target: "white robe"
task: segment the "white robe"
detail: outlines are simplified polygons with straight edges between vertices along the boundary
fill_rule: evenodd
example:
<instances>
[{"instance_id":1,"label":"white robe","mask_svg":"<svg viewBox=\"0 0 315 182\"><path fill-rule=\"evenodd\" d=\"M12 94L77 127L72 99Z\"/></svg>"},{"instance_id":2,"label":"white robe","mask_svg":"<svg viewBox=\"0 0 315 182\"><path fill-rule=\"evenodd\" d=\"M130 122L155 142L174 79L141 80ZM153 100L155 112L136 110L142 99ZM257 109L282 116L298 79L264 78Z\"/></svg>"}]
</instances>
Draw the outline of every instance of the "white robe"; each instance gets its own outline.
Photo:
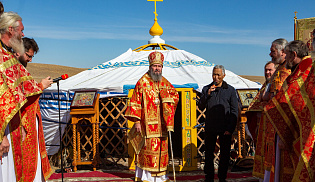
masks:
<instances>
[{"instance_id":1,"label":"white robe","mask_svg":"<svg viewBox=\"0 0 315 182\"><path fill-rule=\"evenodd\" d=\"M2 169L2 165L0 165L0 182L3 182Z\"/></svg>"},{"instance_id":2,"label":"white robe","mask_svg":"<svg viewBox=\"0 0 315 182\"><path fill-rule=\"evenodd\" d=\"M279 177L280 171L280 160L281 156L280 149L278 146L278 143L280 139L280 138L276 133L276 141L275 146L276 154L275 159L276 157L275 161L275 165L274 182L279 182L280 176ZM264 179L261 179L258 181L263 182L269 182L270 180L270 171L265 170Z\"/></svg>"},{"instance_id":3,"label":"white robe","mask_svg":"<svg viewBox=\"0 0 315 182\"><path fill-rule=\"evenodd\" d=\"M2 182L16 182L16 178L14 164L12 149L10 133L9 129L9 125L6 127L5 134L6 135L10 145L10 148L8 153L4 153L2 157L1 171L2 173Z\"/></svg>"},{"instance_id":4,"label":"white robe","mask_svg":"<svg viewBox=\"0 0 315 182\"><path fill-rule=\"evenodd\" d=\"M10 147L9 152L2 155L2 163L0 167L0 182L16 182L16 178L15 173L13 156L12 149L10 134L9 130L9 126L7 126L5 133L9 141ZM34 182L44 182L45 180L43 176L43 174L41 166L41 157L39 149L39 145L38 144L37 151L38 153L37 168L35 177ZM38 130L38 121L36 117L36 124L37 132ZM37 133L37 139L38 137L38 132Z\"/></svg>"},{"instance_id":5,"label":"white robe","mask_svg":"<svg viewBox=\"0 0 315 182\"><path fill-rule=\"evenodd\" d=\"M135 176L136 178L140 178L141 180L141 181L158 182L164 182L169 180L169 178L165 175L152 177L151 172L146 170L143 170L137 166L136 165Z\"/></svg>"},{"instance_id":6,"label":"white robe","mask_svg":"<svg viewBox=\"0 0 315 182\"><path fill-rule=\"evenodd\" d=\"M37 142L38 143L37 150L38 153L37 168L35 177L34 182L44 182L45 180L43 176L42 168L41 163L41 157L39 147L39 142ZM38 132L38 119L36 116L36 122L37 140L39 141Z\"/></svg>"}]
</instances>

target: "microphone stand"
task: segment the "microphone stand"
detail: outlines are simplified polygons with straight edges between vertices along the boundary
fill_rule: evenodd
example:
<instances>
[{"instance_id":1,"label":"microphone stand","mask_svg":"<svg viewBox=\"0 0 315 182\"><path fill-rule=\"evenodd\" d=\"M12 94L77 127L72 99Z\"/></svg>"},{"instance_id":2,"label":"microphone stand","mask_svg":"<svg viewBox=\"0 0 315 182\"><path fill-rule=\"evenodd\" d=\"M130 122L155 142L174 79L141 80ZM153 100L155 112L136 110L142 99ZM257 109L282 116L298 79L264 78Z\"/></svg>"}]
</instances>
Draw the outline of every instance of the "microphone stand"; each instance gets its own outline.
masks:
<instances>
[{"instance_id":1,"label":"microphone stand","mask_svg":"<svg viewBox=\"0 0 315 182\"><path fill-rule=\"evenodd\" d=\"M59 80L55 83L57 83L58 97L58 104L59 120L59 135L60 135L59 137L60 141L61 157L61 166L62 182L63 182L64 177L63 172L64 174L63 165L63 149L62 138L61 134L62 136L61 125L61 120L60 116L61 118L60 109L60 103L59 88Z\"/></svg>"}]
</instances>

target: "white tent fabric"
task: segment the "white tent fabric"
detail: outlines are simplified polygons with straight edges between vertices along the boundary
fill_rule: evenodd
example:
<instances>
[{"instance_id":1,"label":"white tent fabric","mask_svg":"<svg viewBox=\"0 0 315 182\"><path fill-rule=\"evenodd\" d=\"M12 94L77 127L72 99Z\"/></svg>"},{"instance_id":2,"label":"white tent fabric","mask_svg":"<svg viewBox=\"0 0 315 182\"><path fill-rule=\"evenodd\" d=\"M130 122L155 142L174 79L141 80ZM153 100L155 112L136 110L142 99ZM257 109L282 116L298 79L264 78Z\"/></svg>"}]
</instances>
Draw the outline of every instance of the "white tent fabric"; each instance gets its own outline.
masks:
<instances>
[{"instance_id":1,"label":"white tent fabric","mask_svg":"<svg viewBox=\"0 0 315 182\"><path fill-rule=\"evenodd\" d=\"M98 65L60 82L61 104L62 121L65 122L70 118L69 114L70 110L69 105L75 90L87 90L96 89L100 93L100 97L126 96L128 93L128 89L134 88L136 83L148 70L149 65L148 56L153 51L146 51L136 52L129 49L129 50L116 58L112 60ZM177 88L193 88L200 92L204 86L212 82L212 71L214 66L215 65L191 53L181 50L158 50L164 54L164 59L163 76L167 79ZM56 113L58 113L58 106L57 101L46 100L49 99L57 99L57 86L55 83L53 86L45 90L42 96L41 105L41 109L46 111L42 111L43 119L43 124L49 126L45 131L45 136L46 144L51 145L55 145L60 143L56 139L56 130L49 121L53 121L58 122L58 114L56 118ZM237 89L252 88L260 88L261 84L250 81L237 75L230 71L226 70L226 76L224 80L235 88ZM48 154L51 155L59 149L54 147L47 147Z\"/></svg>"},{"instance_id":2,"label":"white tent fabric","mask_svg":"<svg viewBox=\"0 0 315 182\"><path fill-rule=\"evenodd\" d=\"M100 91L107 92L111 96L111 92L118 93L127 93L122 89L127 85L134 85L138 80L148 69L148 65L149 65L147 57L153 51L147 51L135 52L130 49L129 50L111 61L103 63L92 68L92 69L84 71L64 81L60 81L60 91L70 91L86 89L96 89ZM173 84L179 87L188 84L193 84L196 88L200 92L203 86L209 84L212 80L211 74L214 65L199 57L183 50L161 50L165 57L163 72L163 76L169 80ZM243 78L227 70L226 73L225 81L236 88L260 88L261 85ZM53 91L57 89L56 84L47 90L49 92Z\"/></svg>"}]
</instances>

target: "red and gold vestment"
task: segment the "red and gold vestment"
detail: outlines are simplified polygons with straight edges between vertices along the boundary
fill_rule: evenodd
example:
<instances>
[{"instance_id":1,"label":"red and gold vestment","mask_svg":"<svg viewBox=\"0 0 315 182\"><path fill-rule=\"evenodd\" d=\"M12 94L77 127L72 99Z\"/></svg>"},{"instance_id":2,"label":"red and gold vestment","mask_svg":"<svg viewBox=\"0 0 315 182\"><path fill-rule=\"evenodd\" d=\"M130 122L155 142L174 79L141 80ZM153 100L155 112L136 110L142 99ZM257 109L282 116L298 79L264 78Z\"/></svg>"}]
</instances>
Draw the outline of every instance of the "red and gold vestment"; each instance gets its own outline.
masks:
<instances>
[{"instance_id":1,"label":"red and gold vestment","mask_svg":"<svg viewBox=\"0 0 315 182\"><path fill-rule=\"evenodd\" d=\"M255 143L256 148L255 149L255 155L254 162L253 175L263 179L265 170L271 171L272 176L274 175L275 149L275 136L276 132L272 125L268 119L265 115L263 111L264 106L269 102L267 101L261 101L260 97L261 93L265 92L266 87L267 83L265 83L260 91L257 95L254 100L249 107L247 115L248 116L248 122L254 122L249 124L255 126L250 128L256 128L251 130L255 133L253 135ZM278 67L271 79L270 84L270 88L269 92L276 96L286 78L291 74L291 70L285 68L286 61L280 65ZM273 181L274 178L270 177L270 181ZM281 163L285 166L286 164Z\"/></svg>"},{"instance_id":2,"label":"red and gold vestment","mask_svg":"<svg viewBox=\"0 0 315 182\"><path fill-rule=\"evenodd\" d=\"M268 83L266 82L265 82L253 100L250 104L246 113L247 120L247 124L250 132L253 138L255 144L256 146L257 138L258 130L256 130L260 127L258 125L260 124L261 116L263 109L264 104L268 103L265 101L261 101L260 96L261 98L262 93L264 93L266 89Z\"/></svg>"},{"instance_id":3,"label":"red and gold vestment","mask_svg":"<svg viewBox=\"0 0 315 182\"><path fill-rule=\"evenodd\" d=\"M264 108L266 115L274 127L281 140L283 141L288 148L286 151L291 155L282 162L291 162L294 168L293 171L288 171L291 170L286 168L281 169L287 173L291 172L293 175L289 179L287 175L279 178L288 181L303 181L308 182L315 181L315 152L314 148L315 138L315 88L315 66L310 56L308 56L303 58L295 70L286 80L278 93Z\"/></svg>"},{"instance_id":4,"label":"red and gold vestment","mask_svg":"<svg viewBox=\"0 0 315 182\"><path fill-rule=\"evenodd\" d=\"M144 170L150 171L152 175L160 176L165 174L167 169L169 157L168 154L168 131L174 131L174 116L179 97L178 93L169 81L163 77L161 81L157 82L152 80L147 72L137 83L135 87L134 92L130 100L125 116L128 120L135 122L140 122L141 126L141 135L145 141L141 143L140 139L131 141L133 146L142 144L142 146L134 147L137 154L139 152L137 166Z\"/></svg>"},{"instance_id":5,"label":"red and gold vestment","mask_svg":"<svg viewBox=\"0 0 315 182\"><path fill-rule=\"evenodd\" d=\"M27 70L20 63L14 56L13 53L3 48L0 43L0 70L1 74L0 79L0 129L1 133L0 138L0 142L2 142L5 132L6 127L9 125L10 129L11 141L11 145L15 166L15 172L17 181L23 181L22 174L22 155L21 144L22 140L21 133L21 118L20 120L21 108L27 103L27 97L35 95L42 93L42 91Z\"/></svg>"},{"instance_id":6,"label":"red and gold vestment","mask_svg":"<svg viewBox=\"0 0 315 182\"><path fill-rule=\"evenodd\" d=\"M36 173L39 156L41 160L41 168L46 181L53 172L51 168L46 150L45 141L41 116L39 104L39 95L35 95L27 98L28 102L23 106L22 111L22 124L26 130L27 134L22 146L23 156L23 173L24 181L34 181ZM38 154L38 147L40 152L40 156ZM38 122L38 130L37 127L36 122Z\"/></svg>"}]
</instances>

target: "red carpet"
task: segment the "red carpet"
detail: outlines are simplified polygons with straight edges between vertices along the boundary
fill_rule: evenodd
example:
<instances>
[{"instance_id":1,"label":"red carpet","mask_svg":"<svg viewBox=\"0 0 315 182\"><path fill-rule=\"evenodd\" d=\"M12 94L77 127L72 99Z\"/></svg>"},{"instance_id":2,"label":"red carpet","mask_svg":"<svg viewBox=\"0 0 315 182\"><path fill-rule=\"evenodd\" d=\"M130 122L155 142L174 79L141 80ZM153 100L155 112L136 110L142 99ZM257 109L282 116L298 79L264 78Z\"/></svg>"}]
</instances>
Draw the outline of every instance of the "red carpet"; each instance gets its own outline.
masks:
<instances>
[{"instance_id":1,"label":"red carpet","mask_svg":"<svg viewBox=\"0 0 315 182\"><path fill-rule=\"evenodd\" d=\"M82 172L78 172L64 173L64 180L66 180L75 179L76 181L81 180L86 182L87 181L94 181L92 182L101 181L109 181L126 182L133 181L134 177L134 171L122 170L120 171L103 171L105 172L100 171ZM193 171L191 172L180 172L176 173L176 181L181 181L185 182L192 181L203 181L204 177L204 175L202 171ZM254 182L258 181L256 178L252 177L252 176L251 172L234 172L232 173L228 173L228 177L227 181L241 181ZM57 181L61 180L61 174L59 173L55 173L49 178L48 182L51 181ZM171 172L169 175L170 180L173 180L173 176ZM217 179L217 176L214 178Z\"/></svg>"},{"instance_id":2,"label":"red carpet","mask_svg":"<svg viewBox=\"0 0 315 182\"><path fill-rule=\"evenodd\" d=\"M133 181L132 178L133 176L134 178L134 174L130 173L112 172L90 171L92 172L78 172L64 173L64 179L82 179L82 181L86 181L87 179L91 179L91 181L104 181L102 180L111 181ZM57 180L62 178L61 175L61 173L55 173L50 176L49 181L52 180Z\"/></svg>"}]
</instances>

